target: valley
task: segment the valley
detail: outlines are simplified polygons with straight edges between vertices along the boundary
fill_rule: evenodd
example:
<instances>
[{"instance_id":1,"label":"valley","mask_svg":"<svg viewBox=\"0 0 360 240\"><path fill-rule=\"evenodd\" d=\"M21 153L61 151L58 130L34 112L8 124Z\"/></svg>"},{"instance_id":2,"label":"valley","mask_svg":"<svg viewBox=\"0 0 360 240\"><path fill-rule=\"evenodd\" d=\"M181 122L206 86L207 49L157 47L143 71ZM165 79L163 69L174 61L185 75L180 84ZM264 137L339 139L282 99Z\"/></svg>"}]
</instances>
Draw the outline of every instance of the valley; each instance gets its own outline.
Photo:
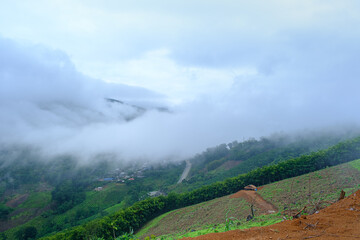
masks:
<instances>
[{"instance_id":1,"label":"valley","mask_svg":"<svg viewBox=\"0 0 360 240\"><path fill-rule=\"evenodd\" d=\"M130 228L135 230L139 238L153 235L166 237L195 236L209 232L219 232L232 229L236 226L242 228L275 223L303 206L311 204L322 207L333 201L343 188L348 194L356 189L356 182L360 182L359 173L349 163L311 173L320 159L328 159L323 164L338 164L330 162L335 158L339 162L352 160L356 155L357 138L336 144L346 136L320 135L316 138L303 138L293 141L266 138L230 144L225 148L223 144L209 149L181 163L156 165L141 165L124 168L108 161L101 161L92 166L76 166L76 161L71 158L60 158L51 163L35 161L33 155L28 155L25 162L23 157L20 165L10 165L1 171L7 171L7 176L18 177L16 185L9 177L2 179L3 192L2 199L4 217L1 221L2 235L14 240L24 229L35 228L38 238L51 239L62 239L58 232L70 233L79 226L91 226L92 230L84 235L91 234L97 235L103 230L105 234L113 235L111 228L107 225L109 221L119 226L116 235ZM136 220L138 208L143 208L142 204L151 204L147 207L150 212L137 224L135 219L123 226L125 219L133 214ZM25 171L36 172L43 176L36 181L24 184L21 173ZM240 190L246 183L260 186L256 192ZM249 172L244 169L234 178L229 178L245 163ZM103 227L96 226L102 219L106 219ZM333 145L334 147L316 152L310 152ZM253 212L255 217L250 221L245 221ZM311 160L316 164L312 166L305 162ZM277 174L271 173L278 168L282 170ZM71 235L64 235L68 239L72 239ZM214 183L215 178L223 181ZM355 166L359 162L351 162ZM301 156L296 159L291 156ZM295 168L301 169L300 173Z\"/></svg>"}]
</instances>

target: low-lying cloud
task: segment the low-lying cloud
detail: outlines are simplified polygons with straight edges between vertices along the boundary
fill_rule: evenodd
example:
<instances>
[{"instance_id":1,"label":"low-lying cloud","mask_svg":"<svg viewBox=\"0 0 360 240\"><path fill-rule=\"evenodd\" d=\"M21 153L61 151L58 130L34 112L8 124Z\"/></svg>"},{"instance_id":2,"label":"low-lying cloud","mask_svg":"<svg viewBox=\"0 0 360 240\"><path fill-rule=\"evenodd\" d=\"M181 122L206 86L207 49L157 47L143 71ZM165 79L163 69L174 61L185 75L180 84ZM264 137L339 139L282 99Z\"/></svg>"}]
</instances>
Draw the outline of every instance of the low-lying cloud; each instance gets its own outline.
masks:
<instances>
[{"instance_id":1,"label":"low-lying cloud","mask_svg":"<svg viewBox=\"0 0 360 240\"><path fill-rule=\"evenodd\" d=\"M253 69L252 74L233 74L229 87L221 88L221 80L216 94L203 92L202 95L178 105L169 104L169 96L142 88L112 83L108 83L88 77L78 71L64 52L47 48L41 45L21 44L8 39L0 38L0 142L2 146L10 146L16 144L30 145L41 150L47 156L67 153L74 154L85 160L102 153L113 153L122 161L140 160L144 159L157 161L182 159L216 144L254 137L258 137L281 131L287 132L357 123L360 119L360 114L356 107L360 104L360 96L357 92L360 88L360 69L356 67L359 54L356 38L345 39L341 36L331 35L331 41L318 34L311 34L298 35L288 34L290 40L281 46L277 42L254 52L254 56L247 63L245 57L252 55L249 51L237 65ZM168 61L172 61L174 68L184 68L179 62L179 56L169 54L162 55ZM224 76L232 69L217 67L218 76ZM128 104L108 102L106 98L118 99ZM158 111L157 107L168 107L171 111ZM144 112L132 104L149 110Z\"/></svg>"}]
</instances>

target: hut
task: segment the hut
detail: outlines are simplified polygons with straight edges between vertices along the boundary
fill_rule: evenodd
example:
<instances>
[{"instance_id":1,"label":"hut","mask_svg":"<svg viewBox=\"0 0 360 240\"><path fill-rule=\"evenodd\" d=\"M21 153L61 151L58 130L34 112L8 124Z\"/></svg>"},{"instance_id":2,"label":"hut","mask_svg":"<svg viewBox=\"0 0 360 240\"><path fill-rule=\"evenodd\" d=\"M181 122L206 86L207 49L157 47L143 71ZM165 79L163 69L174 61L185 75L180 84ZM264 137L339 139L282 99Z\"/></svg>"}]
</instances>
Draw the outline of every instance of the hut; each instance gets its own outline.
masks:
<instances>
[{"instance_id":1,"label":"hut","mask_svg":"<svg viewBox=\"0 0 360 240\"><path fill-rule=\"evenodd\" d=\"M257 191L257 187L254 185L251 184L246 186L245 185L244 190Z\"/></svg>"}]
</instances>

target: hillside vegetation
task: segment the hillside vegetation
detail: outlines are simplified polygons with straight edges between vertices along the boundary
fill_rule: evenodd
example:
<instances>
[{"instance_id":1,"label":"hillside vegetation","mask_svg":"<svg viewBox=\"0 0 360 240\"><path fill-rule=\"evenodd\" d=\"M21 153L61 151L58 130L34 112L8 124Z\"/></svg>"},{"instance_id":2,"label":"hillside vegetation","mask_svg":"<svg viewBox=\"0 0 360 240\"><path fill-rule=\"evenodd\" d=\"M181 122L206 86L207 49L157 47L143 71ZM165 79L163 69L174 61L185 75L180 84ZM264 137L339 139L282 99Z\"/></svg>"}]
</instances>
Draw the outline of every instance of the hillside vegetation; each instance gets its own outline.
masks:
<instances>
[{"instance_id":1,"label":"hillside vegetation","mask_svg":"<svg viewBox=\"0 0 360 240\"><path fill-rule=\"evenodd\" d=\"M13 156L13 162L8 162L2 154L3 166L0 170L1 176L0 189L1 193L0 202L0 231L10 239L23 239L20 233L31 227L36 229L36 236L40 237L53 232L57 232L114 213L120 209L127 207L147 196L148 192L162 189L169 185L176 183L185 164L176 165L172 164L145 169L142 173L142 178L136 178L132 181L117 182L113 181L98 181L105 177L111 175L112 169L116 168L116 164L102 161L90 166L78 166L76 159L69 157L58 158L51 162L38 159L35 154L30 151L18 150L14 149L12 153L6 153ZM93 191L98 187L102 187L101 191ZM27 176L37 175L33 178L29 179Z\"/></svg>"},{"instance_id":2,"label":"hillside vegetation","mask_svg":"<svg viewBox=\"0 0 360 240\"><path fill-rule=\"evenodd\" d=\"M351 162L313 172L296 177L283 180L260 187L256 193L277 209L275 213L262 208L257 202L243 194L234 194L226 196L169 212L158 217L146 224L136 235L141 239L152 235L159 236L163 239L179 239L183 237L191 237L214 232L221 232L232 229L243 229L255 226L266 226L280 221L299 211L305 206L308 206L303 212L311 214L334 202L339 198L341 190L345 190L348 196L360 188L360 159ZM251 214L251 205L254 205L255 217L250 221L246 220L247 216Z\"/></svg>"},{"instance_id":3,"label":"hillside vegetation","mask_svg":"<svg viewBox=\"0 0 360 240\"><path fill-rule=\"evenodd\" d=\"M249 184L262 185L284 179L301 175L328 167L351 161L360 157L360 137L337 144L331 148L278 163L278 164L256 169L248 173L203 187L188 193L179 194L171 193L166 197L162 196L141 201L136 203L132 206L119 211L114 214L101 219L92 221L88 223L64 232L44 239L85 239L96 236L108 239L118 236L131 230L138 230L148 221L166 212L179 208L199 203L236 192L240 189Z\"/></svg>"},{"instance_id":4,"label":"hillside vegetation","mask_svg":"<svg viewBox=\"0 0 360 240\"><path fill-rule=\"evenodd\" d=\"M222 144L208 149L202 153L197 155L190 159L192 166L189 176L181 185L177 185L170 190L178 192L184 192L198 188L202 186L206 185L245 173L257 168L269 165L273 165L302 155L307 154L328 148L342 141L346 140L352 136L357 137L356 132L336 134L327 132L318 132L314 133L307 133L302 135L292 136L281 134L268 137L263 137L258 140L254 139L250 139L242 142L235 141L228 144Z\"/></svg>"}]
</instances>

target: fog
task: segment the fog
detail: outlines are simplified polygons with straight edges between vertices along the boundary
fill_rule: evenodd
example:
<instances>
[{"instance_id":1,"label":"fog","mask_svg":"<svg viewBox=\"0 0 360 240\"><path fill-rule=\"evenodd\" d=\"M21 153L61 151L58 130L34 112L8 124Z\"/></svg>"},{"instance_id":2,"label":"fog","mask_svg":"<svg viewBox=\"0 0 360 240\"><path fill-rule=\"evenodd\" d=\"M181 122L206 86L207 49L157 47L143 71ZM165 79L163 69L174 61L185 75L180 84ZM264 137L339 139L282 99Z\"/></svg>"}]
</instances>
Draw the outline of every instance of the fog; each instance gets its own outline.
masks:
<instances>
[{"instance_id":1,"label":"fog","mask_svg":"<svg viewBox=\"0 0 360 240\"><path fill-rule=\"evenodd\" d=\"M235 78L232 88L220 95L206 95L190 102L176 105L169 103L166 96L145 89L117 84L111 84L88 77L78 72L64 52L30 44L20 44L8 39L2 38L0 43L1 56L0 63L1 89L0 87L1 135L0 139L2 146L10 146L16 144L31 146L41 150L46 156L69 153L74 154L84 160L89 159L97 154L115 153L123 162L142 159L157 161L182 159L217 144L254 137L265 136L275 132L292 132L304 129L313 129L355 123L359 120L359 112L354 109L360 98L356 92L360 84L352 77L337 79L331 67L326 76L320 76L320 72L313 72L309 79L300 79L304 76L298 66L301 62L292 63L279 75L260 74L243 79ZM126 117L136 114L137 110L130 103L150 109L127 122ZM130 104L128 105L106 102L105 98L115 98ZM157 111L155 107L168 107L170 111Z\"/></svg>"},{"instance_id":2,"label":"fog","mask_svg":"<svg viewBox=\"0 0 360 240\"><path fill-rule=\"evenodd\" d=\"M31 7L27 5L4 5L0 19L7 16L11 21L0 23L0 143L2 147L19 146L30 146L41 151L46 159L61 154L72 154L86 162L101 154L114 154L118 160L126 163L135 160L143 160L156 162L181 160L214 145L270 135L274 133L296 133L307 131L329 129L333 131L358 127L360 112L356 110L360 103L360 70L358 66L360 53L360 32L357 27L360 20L356 12L359 7L355 1L331 2L326 3L301 1L292 4L279 1L246 3L226 1L220 5L212 1L204 9L204 2L177 4L173 6L163 5L158 2L139 6L128 3L121 6L115 2L100 4L79 1L74 8L65 8L66 3L56 6L46 3ZM22 13L18 19L8 15L13 10L21 13L25 8L27 12L40 15L49 22L28 18ZM61 8L69 14L67 19L54 12L54 8ZM77 15L76 9L81 9L83 14ZM57 27L50 30L49 23ZM105 99L114 99L122 102L110 101ZM23 29L34 29L33 33Z\"/></svg>"}]
</instances>

